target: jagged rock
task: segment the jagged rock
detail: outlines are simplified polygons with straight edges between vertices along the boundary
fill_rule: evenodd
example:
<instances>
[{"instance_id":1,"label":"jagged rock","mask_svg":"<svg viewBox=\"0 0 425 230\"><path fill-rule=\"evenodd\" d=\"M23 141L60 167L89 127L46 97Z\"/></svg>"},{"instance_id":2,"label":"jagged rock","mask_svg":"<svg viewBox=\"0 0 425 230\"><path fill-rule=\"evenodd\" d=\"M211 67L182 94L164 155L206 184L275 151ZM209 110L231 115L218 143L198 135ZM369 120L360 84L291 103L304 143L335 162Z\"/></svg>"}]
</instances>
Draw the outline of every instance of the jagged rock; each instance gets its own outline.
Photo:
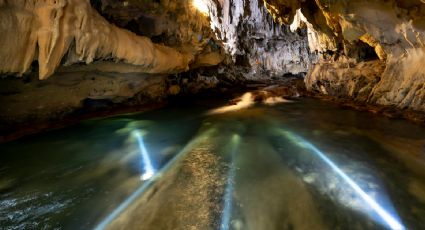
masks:
<instances>
[{"instance_id":1,"label":"jagged rock","mask_svg":"<svg viewBox=\"0 0 425 230\"><path fill-rule=\"evenodd\" d=\"M81 62L89 63L99 59L110 59L136 65L145 73L171 73L184 71L189 69L189 64L194 61L197 50L190 50L194 52L180 52L176 49L152 43L150 39L119 28L109 23L94 10L86 0L62 0L48 1L44 0L28 1L13 1L1 0L0 5L0 32L8 36L0 36L0 73L14 73L23 74L28 70L34 59L38 61L40 79L45 79L54 73L64 57L66 64Z\"/></svg>"},{"instance_id":2,"label":"jagged rock","mask_svg":"<svg viewBox=\"0 0 425 230\"><path fill-rule=\"evenodd\" d=\"M378 60L358 63L342 62L322 62L315 65L310 71L305 80L306 84L308 90L317 92L341 98L349 98L363 102L411 109L421 111L425 111L425 72L423 62L424 58L424 54L422 50L412 50L409 52L417 52L398 59L391 58L385 63Z\"/></svg>"},{"instance_id":3,"label":"jagged rock","mask_svg":"<svg viewBox=\"0 0 425 230\"><path fill-rule=\"evenodd\" d=\"M309 54L308 43L305 30L301 29L298 33L290 31L289 26L283 25L273 21L273 19L267 12L261 0L239 1L241 0L230 0L228 1L210 1L211 10L210 14L211 20L211 26L216 32L217 37L224 42L224 48L232 57L238 65L245 65L250 68L249 75L250 78L257 78L262 75L273 76L281 76L287 73L291 73L296 74L302 72L307 72L310 64L314 57Z\"/></svg>"},{"instance_id":4,"label":"jagged rock","mask_svg":"<svg viewBox=\"0 0 425 230\"><path fill-rule=\"evenodd\" d=\"M381 79L373 90L370 100L370 102L385 105L394 105L400 108L407 108L416 110L425 111L425 67L424 63L425 57L424 49L410 49L406 55L398 59L391 56L387 61L387 66L381 77Z\"/></svg>"},{"instance_id":5,"label":"jagged rock","mask_svg":"<svg viewBox=\"0 0 425 230\"><path fill-rule=\"evenodd\" d=\"M24 104L23 95L31 95L35 92L48 95L60 92L50 87L57 87L53 82L24 84L18 87L8 85L1 88L4 93L1 99L7 102L1 114L5 116L13 114L12 96L21 104L17 111L39 111L32 106L46 108L46 113L64 108L77 108L85 99L117 101L144 96L141 91L161 97L187 92L195 93L205 88L213 88L220 84L234 85L248 79L254 81L274 78L310 71L305 80L307 89L337 97L350 98L358 101L425 111L425 68L423 64L425 48L425 4L419 0L355 0L351 1L325 0L249 0L202 0L209 12L199 12L190 0L171 1L167 0L155 1L128 0L124 1L102 0L0 0L0 32L6 36L0 36L0 73L16 73L20 75L26 72L39 71L39 79L47 79L59 66L82 62L91 65L75 65L70 67L93 75L110 73L118 78L113 80L112 87L102 80L97 86L89 87L89 81L84 78L76 78L69 81L82 87L74 98L68 91L61 94L62 101L53 96L40 98L38 102ZM134 73L185 73L177 76L178 80L169 84L153 84L146 88L140 86L143 76ZM142 78L129 80L126 75L136 75ZM216 70L208 70L205 66L217 66ZM121 79L116 73L125 73ZM62 73L53 76L65 77ZM37 88L34 84L43 86Z\"/></svg>"},{"instance_id":6,"label":"jagged rock","mask_svg":"<svg viewBox=\"0 0 425 230\"><path fill-rule=\"evenodd\" d=\"M305 33L305 28L296 32L291 32L288 26L274 22L272 18L267 12L261 1L256 0L248 1L233 0L229 1L221 1L205 0L199 1L209 7L209 15L201 15L194 9L192 0L167 1L161 1L157 3L149 2L142 2L135 0L128 0L128 5L125 6L121 3L109 0L98 0L98 10L108 19L121 27L132 29L132 31L161 41L168 45L177 45L188 44L197 39L202 43L207 42L209 47L216 49L222 46L230 57L229 66L234 63L239 66L245 66L246 77L251 78L276 76L280 76L286 73L292 73L307 72L311 59L309 55ZM205 56L213 57L216 53L198 55L197 63L202 63ZM196 69L197 64L190 66ZM150 28L145 28L148 23Z\"/></svg>"},{"instance_id":7,"label":"jagged rock","mask_svg":"<svg viewBox=\"0 0 425 230\"><path fill-rule=\"evenodd\" d=\"M307 25L310 49L322 54L321 63L314 67L307 78L308 87L325 93L352 97L358 99L357 94L365 94L361 100L384 105L390 105L424 111L425 107L423 84L425 80L425 70L422 65L425 47L425 3L419 0L389 1L378 0L330 1L304 1L297 4L298 1L288 0L282 0L278 1L266 0L269 10L274 18L285 23L292 23L294 16L297 20L297 14L303 14L299 17ZM372 71L370 76L363 75L363 71L356 71L364 65L359 63L351 73L344 70L344 63L351 59L356 59L358 63L372 58L367 46L371 48L378 58L386 63L385 71L378 77L376 71ZM366 90L362 87L346 86L342 82L358 85L357 79L363 77L378 78L379 80L373 87ZM330 84L326 89L320 89L326 81ZM331 65L327 64L328 61L341 62ZM314 82L320 85L313 86Z\"/></svg>"},{"instance_id":8,"label":"jagged rock","mask_svg":"<svg viewBox=\"0 0 425 230\"><path fill-rule=\"evenodd\" d=\"M381 61L370 61L368 62L362 62L359 64L346 62L346 63L339 62L319 63L312 68L305 80L306 87L309 91L313 91L332 96L343 98L352 98L355 100L363 102L367 102L371 95L373 89L379 81L385 66Z\"/></svg>"},{"instance_id":9,"label":"jagged rock","mask_svg":"<svg viewBox=\"0 0 425 230\"><path fill-rule=\"evenodd\" d=\"M191 46L194 41L203 42L207 41L213 37L213 33L210 28L209 19L195 8L192 0L188 0L168 1L170 0L154 1L126 0L125 2L113 0L91 0L93 7L103 16L109 21L119 27L128 29L139 35L145 36L167 45L177 47L186 44Z\"/></svg>"}]
</instances>

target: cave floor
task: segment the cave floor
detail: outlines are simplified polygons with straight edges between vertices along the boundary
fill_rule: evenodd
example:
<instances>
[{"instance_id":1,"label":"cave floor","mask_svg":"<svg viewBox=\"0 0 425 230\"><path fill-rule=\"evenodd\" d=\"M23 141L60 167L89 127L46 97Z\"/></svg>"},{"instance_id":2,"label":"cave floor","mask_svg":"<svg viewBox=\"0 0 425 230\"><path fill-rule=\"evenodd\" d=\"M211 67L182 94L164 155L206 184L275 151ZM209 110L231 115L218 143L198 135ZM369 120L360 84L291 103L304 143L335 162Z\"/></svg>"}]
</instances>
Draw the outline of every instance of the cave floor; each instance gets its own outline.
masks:
<instances>
[{"instance_id":1,"label":"cave floor","mask_svg":"<svg viewBox=\"0 0 425 230\"><path fill-rule=\"evenodd\" d=\"M298 99L273 105L257 104L243 107L227 107L221 102L171 107L139 114L129 114L82 122L76 125L0 144L0 227L7 229L266 229L425 229L425 128L403 120L390 119L363 112L343 109L335 105L312 99Z\"/></svg>"}]
</instances>

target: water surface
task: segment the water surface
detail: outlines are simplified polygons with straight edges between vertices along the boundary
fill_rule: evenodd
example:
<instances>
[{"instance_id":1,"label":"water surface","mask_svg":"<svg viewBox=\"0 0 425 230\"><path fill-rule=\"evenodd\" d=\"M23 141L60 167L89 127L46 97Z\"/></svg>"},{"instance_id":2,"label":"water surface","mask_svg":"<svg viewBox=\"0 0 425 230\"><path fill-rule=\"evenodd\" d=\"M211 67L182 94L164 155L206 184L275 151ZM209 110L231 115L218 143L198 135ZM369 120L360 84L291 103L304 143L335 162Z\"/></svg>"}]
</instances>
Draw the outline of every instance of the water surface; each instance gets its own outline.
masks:
<instances>
[{"instance_id":1,"label":"water surface","mask_svg":"<svg viewBox=\"0 0 425 230\"><path fill-rule=\"evenodd\" d=\"M425 229L425 128L402 120L392 120L367 113L342 109L334 105L310 99L299 100L272 105L257 104L234 111L224 109L225 113L209 113L218 103L197 104L183 108L169 108L141 114L130 114L83 122L74 126L24 138L0 145L0 225L3 229L216 229ZM153 172L152 178L145 176L148 167L147 157Z\"/></svg>"}]
</instances>

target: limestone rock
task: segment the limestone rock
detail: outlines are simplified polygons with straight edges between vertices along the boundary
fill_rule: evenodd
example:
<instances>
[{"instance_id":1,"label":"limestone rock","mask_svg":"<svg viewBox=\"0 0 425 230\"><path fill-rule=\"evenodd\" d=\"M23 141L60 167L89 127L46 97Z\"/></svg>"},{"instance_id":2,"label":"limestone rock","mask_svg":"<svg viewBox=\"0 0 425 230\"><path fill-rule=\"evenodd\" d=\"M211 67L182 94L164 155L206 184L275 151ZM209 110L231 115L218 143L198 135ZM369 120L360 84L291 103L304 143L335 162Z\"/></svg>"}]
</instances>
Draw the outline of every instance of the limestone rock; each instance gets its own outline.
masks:
<instances>
[{"instance_id":1,"label":"limestone rock","mask_svg":"<svg viewBox=\"0 0 425 230\"><path fill-rule=\"evenodd\" d=\"M145 73L173 73L187 70L195 55L191 53L182 53L172 48L152 43L149 38L140 36L110 24L94 10L86 0L63 0L9 1L0 1L0 32L8 36L0 36L0 73L14 73L23 74L28 70L33 60L38 60L40 79L45 79L54 73L64 57L68 65L77 62L89 63L99 59L111 59L139 66Z\"/></svg>"},{"instance_id":2,"label":"limestone rock","mask_svg":"<svg viewBox=\"0 0 425 230\"><path fill-rule=\"evenodd\" d=\"M313 91L332 96L346 98L352 98L358 101L367 102L374 88L379 81L385 66L381 61L371 61L358 64L346 62L347 63L338 62L330 63L318 63L312 68L305 79L306 86L309 91Z\"/></svg>"},{"instance_id":3,"label":"limestone rock","mask_svg":"<svg viewBox=\"0 0 425 230\"><path fill-rule=\"evenodd\" d=\"M408 108L416 110L425 111L425 67L424 63L425 57L425 49L409 49L407 54L400 58L395 58L391 56L387 62L387 66L381 77L381 81L375 87L371 96L370 102L386 105L394 105L401 108Z\"/></svg>"},{"instance_id":4,"label":"limestone rock","mask_svg":"<svg viewBox=\"0 0 425 230\"><path fill-rule=\"evenodd\" d=\"M297 32L292 32L288 26L280 24L274 21L268 13L261 0L240 1L242 0L214 1L210 1L211 10L210 15L212 28L216 33L217 39L223 41L224 49L229 53L237 65L250 67L250 70L247 77L256 78L262 75L273 76L281 76L287 73L291 73L295 74L303 72L307 72L313 58L309 52L306 30L302 29Z\"/></svg>"},{"instance_id":5,"label":"limestone rock","mask_svg":"<svg viewBox=\"0 0 425 230\"><path fill-rule=\"evenodd\" d=\"M307 88L336 96L350 97L367 102L425 111L424 90L423 86L425 73L423 66L425 43L425 3L419 0L390 1L378 0L361 0L345 1L333 0L329 1L319 0L294 1L290 0L266 0L267 8L276 20L286 23L291 23L299 18L307 25L310 51L321 54L321 58L318 64L312 68L306 80ZM379 59L385 63L385 70L381 72L381 68L375 70L366 62L372 59ZM347 60L353 64L353 68L345 68ZM363 79L371 78L366 83Z\"/></svg>"},{"instance_id":6,"label":"limestone rock","mask_svg":"<svg viewBox=\"0 0 425 230\"><path fill-rule=\"evenodd\" d=\"M61 68L54 76L43 81L35 79L31 79L27 82L11 77L2 80L2 84L0 88L0 103L3 105L0 110L0 120L2 125L27 122L30 121L35 123L63 118L85 107L87 103L97 106L112 107L113 103L122 104L132 99L136 104L143 104L152 101L159 101L167 96L167 79L166 75L156 75L132 73L123 74L121 73L103 73L95 71L82 71L71 69ZM143 98L139 98L142 94Z\"/></svg>"}]
</instances>

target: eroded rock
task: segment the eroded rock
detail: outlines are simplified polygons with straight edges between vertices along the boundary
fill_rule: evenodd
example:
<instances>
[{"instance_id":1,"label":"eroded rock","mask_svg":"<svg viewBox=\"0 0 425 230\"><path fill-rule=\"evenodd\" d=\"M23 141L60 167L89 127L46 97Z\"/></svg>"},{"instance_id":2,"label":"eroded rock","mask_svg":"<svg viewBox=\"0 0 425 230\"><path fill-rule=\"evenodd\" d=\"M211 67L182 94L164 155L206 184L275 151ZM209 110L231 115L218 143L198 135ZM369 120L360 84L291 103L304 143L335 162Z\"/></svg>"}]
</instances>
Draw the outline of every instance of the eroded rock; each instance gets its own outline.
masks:
<instances>
[{"instance_id":1,"label":"eroded rock","mask_svg":"<svg viewBox=\"0 0 425 230\"><path fill-rule=\"evenodd\" d=\"M265 8L261 0L239 1L241 0L230 0L228 1L211 1L211 10L210 14L211 20L211 26L219 39L224 42L224 48L231 56L237 65L246 66L250 69L247 74L246 78L255 79L262 75L275 76L281 76L287 73L298 74L298 73L307 72L311 62L315 58L309 53L307 37L305 28L293 33L289 27L274 21Z\"/></svg>"},{"instance_id":2,"label":"eroded rock","mask_svg":"<svg viewBox=\"0 0 425 230\"><path fill-rule=\"evenodd\" d=\"M189 64L194 61L197 50L191 50L191 52L181 52L176 49L162 45L155 44L148 38L117 27L109 23L92 8L88 1L82 0L58 0L53 1L39 0L35 1L0 1L0 19L1 17L0 32L8 36L0 36L0 72L5 73L17 73L21 75L27 71L33 61L37 60L39 68L39 79L47 79L63 61L68 64L79 62L89 63L101 59L109 59L135 65L146 73L172 73L184 71L189 69Z\"/></svg>"},{"instance_id":3,"label":"eroded rock","mask_svg":"<svg viewBox=\"0 0 425 230\"><path fill-rule=\"evenodd\" d=\"M377 85L386 65L380 61L361 62L360 64L347 62L345 63L339 62L317 63L311 70L305 80L306 86L309 91L313 91L332 96L343 98L352 98L358 101L367 102L375 86Z\"/></svg>"},{"instance_id":4,"label":"eroded rock","mask_svg":"<svg viewBox=\"0 0 425 230\"><path fill-rule=\"evenodd\" d=\"M321 58L318 64L311 69L306 81L309 89L334 96L347 97L366 102L424 111L424 91L423 87L425 70L423 66L423 55L425 47L425 4L421 0L389 1L376 0L370 1L363 0L347 1L305 1L301 2L289 0L274 1L266 0L269 11L275 19L285 23L294 23L302 25L297 21L303 21L308 29L309 46L311 51L320 53ZM367 61L378 59L385 63L385 69L383 72L380 64L375 70ZM352 63L352 67L346 67L348 63Z\"/></svg>"}]
</instances>

